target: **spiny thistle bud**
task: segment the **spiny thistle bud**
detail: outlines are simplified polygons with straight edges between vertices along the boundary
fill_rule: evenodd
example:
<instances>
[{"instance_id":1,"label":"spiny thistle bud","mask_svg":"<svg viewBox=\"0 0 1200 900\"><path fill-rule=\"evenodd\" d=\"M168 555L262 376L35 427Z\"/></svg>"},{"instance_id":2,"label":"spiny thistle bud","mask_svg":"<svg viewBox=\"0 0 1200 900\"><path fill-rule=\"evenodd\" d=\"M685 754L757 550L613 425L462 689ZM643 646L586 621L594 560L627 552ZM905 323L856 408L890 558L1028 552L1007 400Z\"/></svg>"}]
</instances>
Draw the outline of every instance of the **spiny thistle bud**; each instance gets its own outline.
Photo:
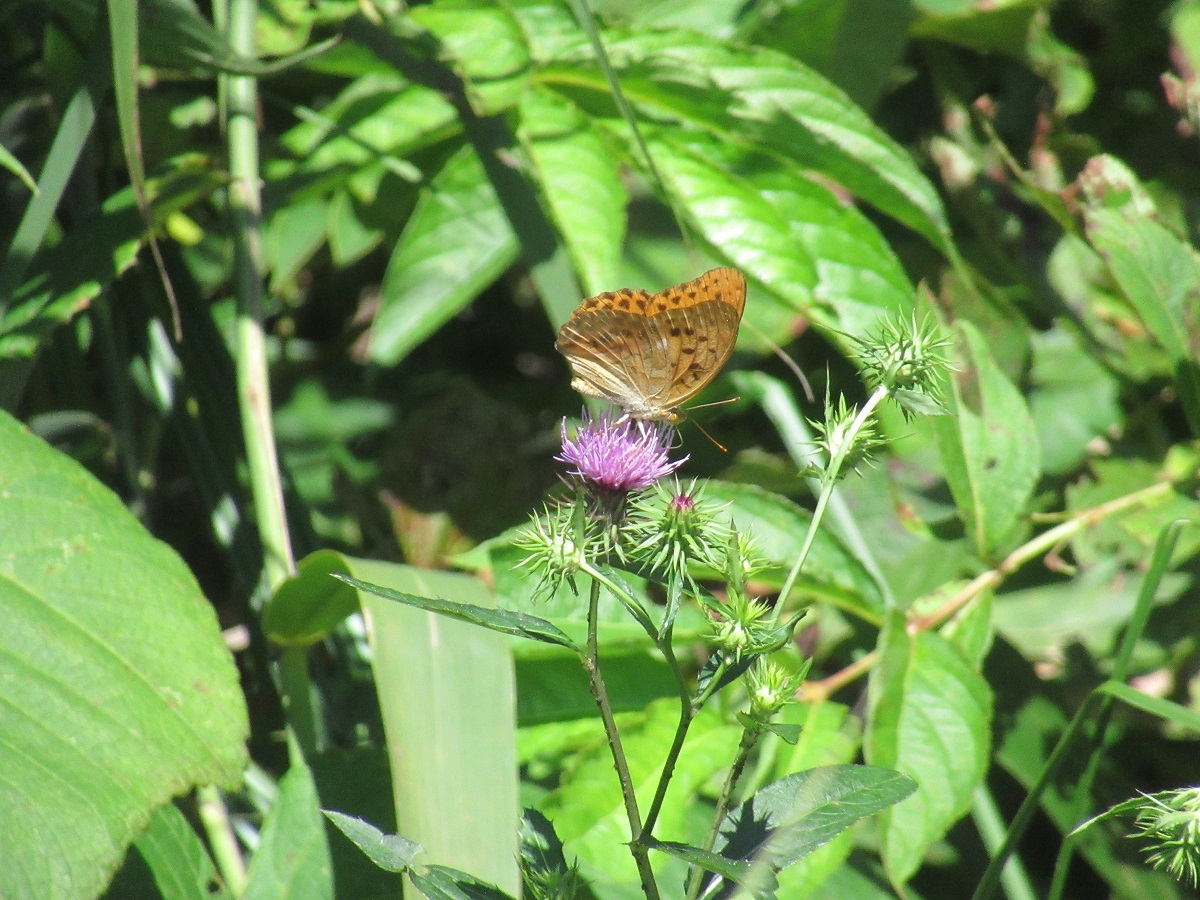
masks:
<instances>
[{"instance_id":1,"label":"spiny thistle bud","mask_svg":"<svg viewBox=\"0 0 1200 900\"><path fill-rule=\"evenodd\" d=\"M519 533L513 544L529 554L517 564L536 571L540 578L534 594L553 594L565 581L574 587L573 577L591 553L595 540L588 532L588 526L582 515L583 503L574 506L564 505L546 508L543 515L536 516Z\"/></svg>"},{"instance_id":2,"label":"spiny thistle bud","mask_svg":"<svg viewBox=\"0 0 1200 900\"><path fill-rule=\"evenodd\" d=\"M1148 841L1150 845L1146 850L1148 862L1156 868L1165 870L1176 880L1189 882L1193 887L1197 885L1200 874L1200 786L1185 789L1146 795L1138 805L1136 819L1137 836Z\"/></svg>"},{"instance_id":3,"label":"spiny thistle bud","mask_svg":"<svg viewBox=\"0 0 1200 900\"><path fill-rule=\"evenodd\" d=\"M746 673L746 680L750 701L749 716L757 721L766 722L785 705L794 700L795 693L803 679L803 673L793 673L764 657L759 657Z\"/></svg>"},{"instance_id":4,"label":"spiny thistle bud","mask_svg":"<svg viewBox=\"0 0 1200 900\"><path fill-rule=\"evenodd\" d=\"M844 397L840 397L836 408L827 394L825 402L824 421L809 421L818 436L816 441L829 463L837 463L825 471L834 471L840 477L872 461L874 453L883 443L876 430L874 419L870 418L854 427L858 412L856 407L848 406ZM819 476L826 472L814 473Z\"/></svg>"},{"instance_id":5,"label":"spiny thistle bud","mask_svg":"<svg viewBox=\"0 0 1200 900\"><path fill-rule=\"evenodd\" d=\"M723 652L739 661L743 655L763 652L763 648L773 642L775 627L770 621L764 621L770 612L770 606L760 600L747 598L739 593L733 593L726 604L710 604L713 630L712 643Z\"/></svg>"},{"instance_id":6,"label":"spiny thistle bud","mask_svg":"<svg viewBox=\"0 0 1200 900\"><path fill-rule=\"evenodd\" d=\"M628 555L640 559L653 569L694 585L688 569L688 562L693 561L712 568L719 568L722 547L727 538L726 528L715 521L728 504L714 504L705 502L703 488L694 479L684 488L676 478L671 484L657 482L654 495L644 495L634 501L634 509L628 524L628 534L633 546Z\"/></svg>"},{"instance_id":7,"label":"spiny thistle bud","mask_svg":"<svg viewBox=\"0 0 1200 900\"><path fill-rule=\"evenodd\" d=\"M894 318L885 320L876 334L863 339L856 339L859 358L865 374L874 387L885 386L906 415L923 414L943 414L947 412L942 387L942 375L949 365L942 353L951 342L940 334L938 323L930 316L919 322L915 314L910 321Z\"/></svg>"}]
</instances>

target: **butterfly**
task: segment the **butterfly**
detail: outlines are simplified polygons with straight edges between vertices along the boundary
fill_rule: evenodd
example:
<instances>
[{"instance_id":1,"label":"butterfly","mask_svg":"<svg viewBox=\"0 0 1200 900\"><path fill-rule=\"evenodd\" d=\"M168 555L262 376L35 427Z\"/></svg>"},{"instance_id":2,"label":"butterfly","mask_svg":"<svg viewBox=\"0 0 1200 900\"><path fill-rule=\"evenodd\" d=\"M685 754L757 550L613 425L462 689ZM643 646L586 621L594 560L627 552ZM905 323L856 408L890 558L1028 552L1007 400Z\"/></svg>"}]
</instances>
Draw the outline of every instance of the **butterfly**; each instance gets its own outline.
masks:
<instances>
[{"instance_id":1,"label":"butterfly","mask_svg":"<svg viewBox=\"0 0 1200 900\"><path fill-rule=\"evenodd\" d=\"M745 304L746 285L744 276L736 269L720 266L695 279L656 293L629 288L600 294L584 301L561 329L555 346L570 363L573 374L572 387L579 393L621 406L630 419L679 421L678 407L701 391L714 378L732 354Z\"/></svg>"}]
</instances>

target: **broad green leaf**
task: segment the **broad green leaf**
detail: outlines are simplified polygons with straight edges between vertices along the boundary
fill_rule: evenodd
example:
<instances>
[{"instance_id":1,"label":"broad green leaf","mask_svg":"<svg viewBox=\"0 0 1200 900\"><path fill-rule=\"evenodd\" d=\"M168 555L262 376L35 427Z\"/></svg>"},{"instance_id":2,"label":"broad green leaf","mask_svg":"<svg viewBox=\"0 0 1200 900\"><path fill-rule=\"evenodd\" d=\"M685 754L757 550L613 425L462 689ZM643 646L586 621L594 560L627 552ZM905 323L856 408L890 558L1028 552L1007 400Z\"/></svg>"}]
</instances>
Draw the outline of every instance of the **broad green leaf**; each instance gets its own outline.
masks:
<instances>
[{"instance_id":1,"label":"broad green leaf","mask_svg":"<svg viewBox=\"0 0 1200 900\"><path fill-rule=\"evenodd\" d=\"M561 0L511 0L506 5L522 28L533 60L543 65L557 58L568 49L576 48L586 39L581 32L580 26L568 3Z\"/></svg>"},{"instance_id":2,"label":"broad green leaf","mask_svg":"<svg viewBox=\"0 0 1200 900\"><path fill-rule=\"evenodd\" d=\"M850 716L849 707L830 701L817 703L788 705L780 714L781 720L800 724L801 736L795 746L777 746L774 774L780 777L818 767L849 763L857 758L861 744L861 727L859 719ZM844 864L854 846L856 829L847 829L828 842L779 873L780 891L783 896L809 896ZM770 745L765 745L762 752L767 753Z\"/></svg>"},{"instance_id":3,"label":"broad green leaf","mask_svg":"<svg viewBox=\"0 0 1200 900\"><path fill-rule=\"evenodd\" d=\"M557 722L567 722L596 715L596 703L590 692L588 677L576 654L567 655L562 650L556 658L548 655L517 654L518 645L530 645L525 640L513 643L519 689L517 704L518 722L521 727ZM601 645L601 658L609 701L615 712L640 712L648 703L661 698L678 696L678 683L666 662L648 652L643 643L637 650L614 650ZM694 640L688 644L678 645L677 654L681 659L696 646Z\"/></svg>"},{"instance_id":4,"label":"broad green leaf","mask_svg":"<svg viewBox=\"0 0 1200 900\"><path fill-rule=\"evenodd\" d=\"M913 16L911 5L887 0L799 0L774 8L763 8L761 21L753 21L752 39L755 44L781 51L816 69L845 91L859 106L869 110L875 106L880 95L891 87L890 77L895 65L899 64L908 40L908 26Z\"/></svg>"},{"instance_id":5,"label":"broad green leaf","mask_svg":"<svg viewBox=\"0 0 1200 900\"><path fill-rule=\"evenodd\" d=\"M164 900L227 900L230 896L226 886L221 883L217 870L204 843L180 810L173 804L167 803L156 812L145 831L135 840L135 847L154 875L154 881Z\"/></svg>"},{"instance_id":6,"label":"broad green leaf","mask_svg":"<svg viewBox=\"0 0 1200 900\"><path fill-rule=\"evenodd\" d=\"M959 323L960 351L957 370L952 377L954 415L932 417L950 489L962 516L973 537L977 554L986 560L1003 551L1022 525L1025 508L1038 479L1039 455L1034 424L1020 392L996 366L980 333L966 321Z\"/></svg>"},{"instance_id":7,"label":"broad green leaf","mask_svg":"<svg viewBox=\"0 0 1200 900\"><path fill-rule=\"evenodd\" d=\"M390 259L381 289L380 307L374 326L371 354L376 363L387 366L394 365L470 303L518 257L519 243L473 148L465 146L455 153L424 191Z\"/></svg>"},{"instance_id":8,"label":"broad green leaf","mask_svg":"<svg viewBox=\"0 0 1200 900\"><path fill-rule=\"evenodd\" d=\"M1088 240L1106 262L1109 271L1125 296L1158 342L1171 356L1178 390L1193 431L1200 431L1200 339L1196 334L1195 323L1200 313L1200 257L1195 248L1157 222L1128 208L1122 209L1106 208L1090 209L1085 216Z\"/></svg>"},{"instance_id":9,"label":"broad green leaf","mask_svg":"<svg viewBox=\"0 0 1200 900\"><path fill-rule=\"evenodd\" d=\"M547 207L565 242L586 292L591 295L614 289L625 234L627 193L621 181L618 159L584 115L549 90L535 89L525 93L520 104L521 134L536 171Z\"/></svg>"},{"instance_id":10,"label":"broad green leaf","mask_svg":"<svg viewBox=\"0 0 1200 900\"><path fill-rule=\"evenodd\" d=\"M1033 17L1046 5L1045 0L1002 0L982 6L969 0L915 0L913 7L918 16L910 28L914 37L933 38L959 44L981 52L999 52L1018 57L1024 53Z\"/></svg>"},{"instance_id":11,"label":"broad green leaf","mask_svg":"<svg viewBox=\"0 0 1200 900\"><path fill-rule=\"evenodd\" d=\"M420 178L420 171L403 156L458 130L454 108L445 97L431 88L413 84L393 72L368 74L356 79L331 101L319 110L295 108L301 122L280 136L280 142L296 158L295 175L306 180L325 172L342 179L375 161L405 180ZM373 195L358 199L374 200Z\"/></svg>"},{"instance_id":12,"label":"broad green leaf","mask_svg":"<svg viewBox=\"0 0 1200 900\"><path fill-rule=\"evenodd\" d=\"M990 687L953 644L934 632L908 633L902 614L892 614L880 636L880 660L871 675L865 754L870 763L900 770L918 782L917 792L903 804L885 813L882 820L883 860L892 881L905 883L920 867L925 851L971 808L972 795L986 774L990 753L990 725L993 701Z\"/></svg>"},{"instance_id":13,"label":"broad green leaf","mask_svg":"<svg viewBox=\"0 0 1200 900\"><path fill-rule=\"evenodd\" d=\"M347 267L360 259L380 244L383 238L383 230L374 224L363 220L354 198L348 190L339 189L333 193L328 208L328 217L326 228L330 252L335 266Z\"/></svg>"},{"instance_id":14,"label":"broad green leaf","mask_svg":"<svg viewBox=\"0 0 1200 900\"><path fill-rule=\"evenodd\" d=\"M780 53L759 48L747 51L689 31L666 31L605 40L627 98L651 117L671 116L724 140L772 153L800 167L817 170L920 233L941 249L949 248L949 228L938 194L910 157L837 87L809 68ZM572 87L579 88L587 77L579 65L592 54L584 47L569 70ZM597 78L588 87L607 92L607 85ZM547 75L555 83L560 76L556 69Z\"/></svg>"},{"instance_id":15,"label":"broad green leaf","mask_svg":"<svg viewBox=\"0 0 1200 900\"><path fill-rule=\"evenodd\" d=\"M412 866L415 856L423 850L419 845L399 835L386 834L364 820L329 810L321 810L326 817L379 867L390 872L402 872Z\"/></svg>"},{"instance_id":16,"label":"broad green leaf","mask_svg":"<svg viewBox=\"0 0 1200 900\"><path fill-rule=\"evenodd\" d=\"M732 859L750 861L770 871L779 871L799 861L849 828L860 819L880 812L908 797L916 787L912 779L897 771L872 766L832 765L797 773L765 786L726 817L717 849L721 854Z\"/></svg>"},{"instance_id":17,"label":"broad green leaf","mask_svg":"<svg viewBox=\"0 0 1200 900\"><path fill-rule=\"evenodd\" d=\"M341 555L332 550L314 552L301 560L294 575L281 584L263 610L262 626L265 633L273 642L286 647L306 647L327 637L337 625L359 609L358 595L352 586L334 579L333 573L349 575L349 569Z\"/></svg>"},{"instance_id":18,"label":"broad green leaf","mask_svg":"<svg viewBox=\"0 0 1200 900\"><path fill-rule=\"evenodd\" d=\"M1090 442L1104 435L1121 421L1122 413L1118 402L1120 383L1080 342L1062 327L1057 327L1030 335L1035 358L1030 376L1034 386L1029 398L1030 413L1036 426L1043 472L1052 475L1067 475L1086 458Z\"/></svg>"},{"instance_id":19,"label":"broad green leaf","mask_svg":"<svg viewBox=\"0 0 1200 900\"><path fill-rule=\"evenodd\" d=\"M752 485L705 481L705 497L713 503L730 503L726 518L731 517L738 528L751 534L759 551L771 564L771 569L756 576L771 584L781 583L802 545L811 518L809 513L787 499ZM815 538L796 588L804 595L832 602L849 610L869 621L880 621L883 605L877 585L860 563L823 528Z\"/></svg>"},{"instance_id":20,"label":"broad green leaf","mask_svg":"<svg viewBox=\"0 0 1200 900\"><path fill-rule=\"evenodd\" d=\"M157 808L196 784L238 785L246 759L247 716L235 665L221 637L214 612L176 552L150 536L114 495L74 462L32 436L6 414L0 413L0 518L5 523L0 544L0 608L6 610L0 636L0 677L6 701L0 709L0 767L9 789L0 790L0 821L17 824L0 843L0 896L60 898L97 895Z\"/></svg>"},{"instance_id":21,"label":"broad green leaf","mask_svg":"<svg viewBox=\"0 0 1200 900\"><path fill-rule=\"evenodd\" d=\"M450 0L446 2L412 7L409 14L414 21L431 32L441 44L440 51L452 59L466 83L468 97L474 110L481 115L493 115L516 105L529 77L530 58L523 31L505 5L479 0Z\"/></svg>"},{"instance_id":22,"label":"broad green leaf","mask_svg":"<svg viewBox=\"0 0 1200 900\"><path fill-rule=\"evenodd\" d=\"M289 770L279 782L279 791L266 817L258 845L250 861L246 891L242 896L248 900L292 900L332 900L334 895L332 870L324 820L321 814L316 788L311 772L302 760L293 760Z\"/></svg>"},{"instance_id":23,"label":"broad green leaf","mask_svg":"<svg viewBox=\"0 0 1200 900\"><path fill-rule=\"evenodd\" d=\"M371 645L376 683L391 762L397 832L422 845L431 860L460 867L515 894L518 889L516 824L519 818L517 764L515 756L513 672L508 640L473 625L377 596L364 590L361 595ZM468 576L346 557L346 564L354 574L384 587L390 597L454 597L460 605L486 614L492 601L482 583Z\"/></svg>"},{"instance_id":24,"label":"broad green leaf","mask_svg":"<svg viewBox=\"0 0 1200 900\"><path fill-rule=\"evenodd\" d=\"M995 628L1031 659L1062 653L1073 644L1078 644L1099 657L1111 653L1133 610L1139 585L1118 559L1097 561L1068 582L1047 584L1005 593L995 600ZM1170 603L1190 586L1190 580L1179 576L1169 576L1158 602Z\"/></svg>"},{"instance_id":25,"label":"broad green leaf","mask_svg":"<svg viewBox=\"0 0 1200 900\"><path fill-rule=\"evenodd\" d=\"M547 620L523 613L410 594L342 575L335 575L338 579L359 590L403 604L491 630L506 634L577 649L569 637Z\"/></svg>"},{"instance_id":26,"label":"broad green leaf","mask_svg":"<svg viewBox=\"0 0 1200 900\"><path fill-rule=\"evenodd\" d=\"M310 198L284 206L269 221L263 241L264 261L266 268L271 272L270 291L276 292L293 279L322 245L325 239L328 204L321 198Z\"/></svg>"},{"instance_id":27,"label":"broad green leaf","mask_svg":"<svg viewBox=\"0 0 1200 900\"><path fill-rule=\"evenodd\" d=\"M577 858L581 874L605 893L638 885L637 873L625 843L629 842L629 827L615 771L606 743L593 747L538 806L554 824L568 855ZM717 714L705 710L694 720L680 756L655 833L661 840L687 840L687 815L700 787L730 763L742 730L721 722ZM643 721L622 729L622 741L641 809L647 809L656 787L666 750L670 745L678 719L679 701L663 700L648 706ZM684 867L667 856L651 856L660 883L681 883Z\"/></svg>"},{"instance_id":28,"label":"broad green leaf","mask_svg":"<svg viewBox=\"0 0 1200 900\"><path fill-rule=\"evenodd\" d=\"M671 198L710 245L791 308L835 332L862 335L876 326L882 313L909 314L913 308L913 292L901 265L875 227L859 211L839 200L828 188L762 154L756 154L704 136L680 134L678 130L657 130L649 132L651 152ZM749 306L750 321L775 311L759 303Z\"/></svg>"}]
</instances>

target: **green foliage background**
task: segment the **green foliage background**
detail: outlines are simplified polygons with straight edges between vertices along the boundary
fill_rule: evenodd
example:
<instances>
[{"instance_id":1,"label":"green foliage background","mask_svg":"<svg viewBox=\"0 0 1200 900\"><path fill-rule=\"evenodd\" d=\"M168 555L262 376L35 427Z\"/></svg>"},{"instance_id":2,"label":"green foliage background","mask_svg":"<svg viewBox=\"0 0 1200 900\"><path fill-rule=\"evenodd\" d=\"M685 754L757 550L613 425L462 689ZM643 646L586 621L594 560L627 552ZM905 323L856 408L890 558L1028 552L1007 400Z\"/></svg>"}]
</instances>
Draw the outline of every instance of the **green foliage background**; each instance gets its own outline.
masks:
<instances>
[{"instance_id":1,"label":"green foliage background","mask_svg":"<svg viewBox=\"0 0 1200 900\"><path fill-rule=\"evenodd\" d=\"M821 411L769 349L777 344L806 371L815 395L867 396L848 347L889 315L936 314L955 341L949 415L912 420L885 408L883 458L845 481L793 599L814 605L798 641L822 687L786 715L806 727L799 745L767 741L750 778L753 788L822 764L865 761L911 774L919 792L782 872L779 897L968 896L1081 699L1110 676L1192 708L1197 657L1196 528L1186 527L1127 663L1115 661L1161 529L1197 517L1195 436L1200 425L1200 259L1196 251L1200 2L840 0L594 2L442 0L425 4L316 0L194 5L186 0L15 0L0 17L0 506L0 822L0 896L74 897L109 896L386 896L399 889L319 817L318 802L418 840L430 858L517 890L515 818L523 805L546 813L600 899L637 890L621 835L622 812L587 686L574 658L362 597L329 574L351 575L409 593L535 613L578 635L581 606L564 592L537 607L510 537L555 484L560 420L580 410L554 332L584 296L626 285L660 289L722 263L744 271L751 288L738 353L703 398L741 400L693 415L728 451L682 424L688 467L759 541L770 564L757 589L778 591L809 520L803 441ZM1133 794L1200 782L1194 736L1176 720L1117 714L1095 777L1059 772L1004 887L1013 896L1044 896L1062 833ZM615 602L601 632L611 693L624 718L633 768L650 783L671 728L672 678ZM1083 833L1066 896L1177 897L1188 890L1150 869L1112 820ZM661 821L663 839L694 838L738 738L729 708L698 721ZM699 616L679 622L680 653L702 659ZM243 884L229 882L234 834L253 850ZM282 506L261 485L276 469L263 435L278 443ZM663 855L663 884L678 884L682 862Z\"/></svg>"}]
</instances>

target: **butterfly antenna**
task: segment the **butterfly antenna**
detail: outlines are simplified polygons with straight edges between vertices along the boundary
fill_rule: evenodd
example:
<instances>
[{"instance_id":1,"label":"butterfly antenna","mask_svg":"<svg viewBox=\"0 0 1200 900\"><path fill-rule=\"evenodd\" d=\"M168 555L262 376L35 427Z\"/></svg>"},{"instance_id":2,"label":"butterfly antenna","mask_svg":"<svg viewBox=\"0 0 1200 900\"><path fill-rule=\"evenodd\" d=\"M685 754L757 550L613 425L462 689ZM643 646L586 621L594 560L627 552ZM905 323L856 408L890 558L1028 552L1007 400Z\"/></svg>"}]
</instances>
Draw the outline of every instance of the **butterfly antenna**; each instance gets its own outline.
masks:
<instances>
[{"instance_id":1,"label":"butterfly antenna","mask_svg":"<svg viewBox=\"0 0 1200 900\"><path fill-rule=\"evenodd\" d=\"M743 327L748 328L768 346L772 351L789 369L796 377L802 386L809 403L815 403L815 396L810 383L806 376L795 361L782 350L778 345L759 329L749 322L742 322Z\"/></svg>"},{"instance_id":2,"label":"butterfly antenna","mask_svg":"<svg viewBox=\"0 0 1200 900\"><path fill-rule=\"evenodd\" d=\"M689 410L695 410L731 404L738 402L742 399L739 395L734 397L726 398L721 400L713 401L688 407Z\"/></svg>"},{"instance_id":3,"label":"butterfly antenna","mask_svg":"<svg viewBox=\"0 0 1200 900\"><path fill-rule=\"evenodd\" d=\"M696 420L689 417L689 419L706 438L716 447L722 452L728 452L727 448L711 436ZM708 405L718 405L716 404L705 404ZM741 398L734 398L735 400Z\"/></svg>"}]
</instances>

